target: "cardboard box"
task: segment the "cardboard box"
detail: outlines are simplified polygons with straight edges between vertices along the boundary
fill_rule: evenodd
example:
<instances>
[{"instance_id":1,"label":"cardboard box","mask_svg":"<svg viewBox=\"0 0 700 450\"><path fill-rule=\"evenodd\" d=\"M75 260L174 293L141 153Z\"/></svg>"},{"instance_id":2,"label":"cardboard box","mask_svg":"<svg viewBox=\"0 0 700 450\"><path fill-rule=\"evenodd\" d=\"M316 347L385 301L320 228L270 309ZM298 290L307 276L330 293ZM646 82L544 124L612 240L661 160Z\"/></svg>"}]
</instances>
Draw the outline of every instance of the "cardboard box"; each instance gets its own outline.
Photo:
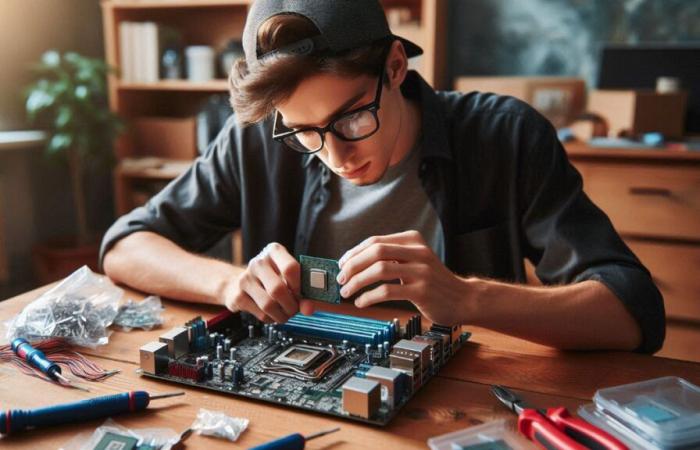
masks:
<instances>
[{"instance_id":1,"label":"cardboard box","mask_svg":"<svg viewBox=\"0 0 700 450\"><path fill-rule=\"evenodd\" d=\"M589 95L587 111L600 115L608 121L609 136L632 136L649 132L658 132L669 138L682 138L684 134L684 122L686 110L687 98L687 92L659 93L648 90L593 90Z\"/></svg>"},{"instance_id":2,"label":"cardboard box","mask_svg":"<svg viewBox=\"0 0 700 450\"><path fill-rule=\"evenodd\" d=\"M191 160L197 156L196 131L196 116L182 118L160 117L144 117L133 119L131 126L131 132L134 145L135 153L128 156L148 156L172 159Z\"/></svg>"},{"instance_id":3,"label":"cardboard box","mask_svg":"<svg viewBox=\"0 0 700 450\"><path fill-rule=\"evenodd\" d=\"M584 79L572 77L529 77L525 76L505 77L460 77L456 80L455 89L463 92L480 91L512 96L528 103L550 120L557 127L565 126L575 119L584 110L586 89Z\"/></svg>"}]
</instances>

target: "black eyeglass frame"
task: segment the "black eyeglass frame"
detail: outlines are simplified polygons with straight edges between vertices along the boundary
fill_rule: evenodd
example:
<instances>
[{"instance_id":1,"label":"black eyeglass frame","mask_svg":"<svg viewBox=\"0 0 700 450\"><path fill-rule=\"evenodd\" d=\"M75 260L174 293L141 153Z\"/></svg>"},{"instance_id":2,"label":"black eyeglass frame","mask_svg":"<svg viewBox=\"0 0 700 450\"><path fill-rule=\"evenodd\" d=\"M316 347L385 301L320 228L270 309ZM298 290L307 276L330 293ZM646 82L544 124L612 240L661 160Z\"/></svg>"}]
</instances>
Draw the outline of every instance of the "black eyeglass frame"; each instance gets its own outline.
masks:
<instances>
[{"instance_id":1,"label":"black eyeglass frame","mask_svg":"<svg viewBox=\"0 0 700 450\"><path fill-rule=\"evenodd\" d=\"M352 142L363 140L368 138L376 133L380 127L380 121L377 113L380 108L381 96L383 88L385 75L385 66L386 62L384 59L380 71L375 97L372 102L341 114L337 117L333 119L324 127L309 127L277 133L278 125L278 120L280 120L280 113L276 110L273 128L273 139L284 144L291 149L300 153L308 154L312 154L322 150L325 145L325 136L328 131L343 141ZM335 124L347 117L364 111L368 111L372 113L374 117L376 125L373 131L360 137L353 138L349 138L343 135L334 128ZM321 138L319 148L314 150L310 149L306 151L300 150L284 142L285 139L298 133L304 132L313 131L319 134ZM299 142L300 145L304 145Z\"/></svg>"}]
</instances>

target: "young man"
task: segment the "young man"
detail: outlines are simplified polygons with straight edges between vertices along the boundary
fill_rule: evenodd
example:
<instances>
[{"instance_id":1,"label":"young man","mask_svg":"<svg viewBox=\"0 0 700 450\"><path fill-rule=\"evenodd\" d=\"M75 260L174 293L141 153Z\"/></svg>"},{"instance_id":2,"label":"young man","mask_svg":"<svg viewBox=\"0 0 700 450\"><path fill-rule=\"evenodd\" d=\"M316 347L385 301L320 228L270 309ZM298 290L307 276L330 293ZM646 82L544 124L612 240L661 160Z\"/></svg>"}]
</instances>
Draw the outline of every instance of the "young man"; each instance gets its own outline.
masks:
<instances>
[{"instance_id":1,"label":"young man","mask_svg":"<svg viewBox=\"0 0 700 450\"><path fill-rule=\"evenodd\" d=\"M583 193L580 175L571 167L551 125L531 108L515 99L480 93L437 93L407 67L407 58L422 52L416 45L392 35L377 0L258 0L250 10L243 36L245 59L238 62L231 75L232 104L236 112L202 158L149 202L118 220L105 236L102 248L104 270L115 280L145 291L185 300L226 305L231 310L246 310L262 320L283 322L298 311L312 312L312 302L300 298L300 268L293 255L303 254L340 259L344 298L377 281L400 279L402 284L383 284L362 294L354 303L360 308L398 298L412 302L427 318L438 323L478 325L555 347L581 349L606 348L654 352L662 346L665 328L663 301L646 270L625 246L606 217ZM246 269L197 255L226 233L240 227L243 233ZM545 287L525 286L524 257L533 262Z\"/></svg>"}]
</instances>

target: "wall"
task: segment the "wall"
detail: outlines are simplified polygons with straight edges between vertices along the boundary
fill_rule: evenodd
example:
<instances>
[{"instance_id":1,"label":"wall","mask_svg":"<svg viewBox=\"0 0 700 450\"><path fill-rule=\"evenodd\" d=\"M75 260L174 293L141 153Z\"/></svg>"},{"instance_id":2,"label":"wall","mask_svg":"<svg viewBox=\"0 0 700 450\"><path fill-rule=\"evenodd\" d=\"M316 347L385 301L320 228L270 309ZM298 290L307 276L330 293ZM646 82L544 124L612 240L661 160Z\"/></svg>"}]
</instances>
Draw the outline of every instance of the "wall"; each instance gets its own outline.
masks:
<instances>
[{"instance_id":1,"label":"wall","mask_svg":"<svg viewBox=\"0 0 700 450\"><path fill-rule=\"evenodd\" d=\"M452 0L450 4L449 73L454 77L461 75L563 75L583 76L592 87L597 77L597 59L601 43L674 42L700 41L700 1L694 0Z\"/></svg>"},{"instance_id":2,"label":"wall","mask_svg":"<svg viewBox=\"0 0 700 450\"><path fill-rule=\"evenodd\" d=\"M39 59L43 52L52 47L61 51L73 50L89 56L102 57L103 50L101 13L98 0L0 0L0 59L2 66L0 73L0 131L31 128L25 121L22 90L31 80L30 65ZM66 168L46 160L40 147L0 152L1 215L5 228L5 246L9 257L10 285L0 285L0 300L33 286L33 275L30 256L32 244L48 237L69 234L75 229L72 201L69 193ZM112 207L110 183L108 177L97 180L93 189L106 207L103 213L111 217ZM101 223L104 219L92 219Z\"/></svg>"}]
</instances>

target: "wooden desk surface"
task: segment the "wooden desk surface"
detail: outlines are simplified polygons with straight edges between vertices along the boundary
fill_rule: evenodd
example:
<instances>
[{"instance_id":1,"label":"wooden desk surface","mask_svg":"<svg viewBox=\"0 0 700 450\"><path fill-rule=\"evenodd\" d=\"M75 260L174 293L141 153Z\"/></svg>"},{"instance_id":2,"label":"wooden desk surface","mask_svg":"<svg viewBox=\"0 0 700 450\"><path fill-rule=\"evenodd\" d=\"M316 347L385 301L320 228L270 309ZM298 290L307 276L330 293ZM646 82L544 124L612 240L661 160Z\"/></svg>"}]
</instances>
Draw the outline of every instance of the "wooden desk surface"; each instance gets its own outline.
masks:
<instances>
[{"instance_id":1,"label":"wooden desk surface","mask_svg":"<svg viewBox=\"0 0 700 450\"><path fill-rule=\"evenodd\" d=\"M0 408L29 408L137 389L154 393L185 389L186 396L159 401L146 411L115 417L118 423L132 428L165 427L181 432L192 423L200 407L223 411L229 415L250 418L250 425L235 445L223 440L194 435L186 442L186 448L246 448L293 432L310 433L337 425L342 429L335 434L309 442L307 448L343 449L348 448L425 448L428 438L502 417L512 417L489 393L490 385L498 383L514 388L534 404L544 406L565 406L574 411L582 404L589 402L596 389L667 375L676 375L700 385L700 364L622 352L562 352L477 328L464 327L473 333L471 341L425 386L387 427L381 428L259 402L244 400L211 391L170 384L140 377L135 371L138 367L138 348L145 343L154 340L167 329L180 325L198 314L208 319L217 312L217 308L165 300L164 328L149 331L113 332L109 344L95 350L80 350L103 367L109 369L121 369L121 373L100 383L89 383L92 394L59 387L38 379L20 374L11 364L0 364ZM3 448L58 448L79 433L91 433L103 420L33 431L0 439ZM47 288L45 287L0 303L0 323L10 318ZM358 313L383 319L398 317L403 320L410 315L410 311L376 308ZM323 309L341 312L357 311L351 305L329 305ZM141 299L141 295L128 291L129 298Z\"/></svg>"}]
</instances>

